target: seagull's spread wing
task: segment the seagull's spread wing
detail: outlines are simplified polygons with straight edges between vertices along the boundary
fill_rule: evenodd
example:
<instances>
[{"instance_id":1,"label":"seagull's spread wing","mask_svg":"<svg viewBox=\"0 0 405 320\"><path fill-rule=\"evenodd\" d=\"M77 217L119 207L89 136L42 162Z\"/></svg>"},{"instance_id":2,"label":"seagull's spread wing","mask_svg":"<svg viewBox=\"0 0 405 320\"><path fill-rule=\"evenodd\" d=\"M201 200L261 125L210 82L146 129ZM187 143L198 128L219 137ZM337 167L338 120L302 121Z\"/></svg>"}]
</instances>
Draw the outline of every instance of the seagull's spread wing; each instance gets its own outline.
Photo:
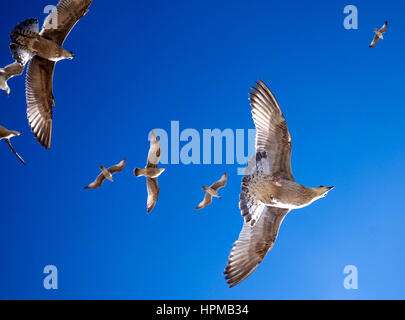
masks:
<instances>
[{"instance_id":1,"label":"seagull's spread wing","mask_svg":"<svg viewBox=\"0 0 405 320\"><path fill-rule=\"evenodd\" d=\"M147 162L147 168L157 168L161 155L161 147L160 142L154 131L152 131L150 138L150 145Z\"/></svg>"},{"instance_id":2,"label":"seagull's spread wing","mask_svg":"<svg viewBox=\"0 0 405 320\"><path fill-rule=\"evenodd\" d=\"M295 181L291 169L291 137L286 122L279 105L275 97L266 85L262 81L258 81L257 88L252 88L253 93L250 93L251 99L252 115L256 129L256 153L264 151L263 156L267 157L267 163L270 172L265 173L284 179Z\"/></svg>"},{"instance_id":3,"label":"seagull's spread wing","mask_svg":"<svg viewBox=\"0 0 405 320\"><path fill-rule=\"evenodd\" d=\"M101 186L105 180L105 176L101 173L96 179L96 180L86 187L84 188L87 189L94 189L100 187L101 187Z\"/></svg>"},{"instance_id":4,"label":"seagull's spread wing","mask_svg":"<svg viewBox=\"0 0 405 320\"><path fill-rule=\"evenodd\" d=\"M124 168L126 163L126 159L123 159L120 163L107 169L111 174L117 173L121 172Z\"/></svg>"},{"instance_id":5,"label":"seagull's spread wing","mask_svg":"<svg viewBox=\"0 0 405 320\"><path fill-rule=\"evenodd\" d=\"M22 74L24 70L24 66L17 62L15 62L13 63L8 65L2 69L0 69L0 72L3 72L5 76L6 80L7 80L15 76L21 75Z\"/></svg>"},{"instance_id":6,"label":"seagull's spread wing","mask_svg":"<svg viewBox=\"0 0 405 320\"><path fill-rule=\"evenodd\" d=\"M34 56L30 61L28 65L26 80L26 90L27 112L27 116L32 130L39 143L46 148L50 150L52 131L52 109L55 104L52 89L53 75L55 64L55 62L43 59L38 56Z\"/></svg>"},{"instance_id":7,"label":"seagull's spread wing","mask_svg":"<svg viewBox=\"0 0 405 320\"><path fill-rule=\"evenodd\" d=\"M210 204L211 204L212 200L212 196L207 192L206 191L204 198L204 199L195 209L199 210L200 209L204 208Z\"/></svg>"},{"instance_id":8,"label":"seagull's spread wing","mask_svg":"<svg viewBox=\"0 0 405 320\"><path fill-rule=\"evenodd\" d=\"M75 25L87 12L92 0L60 0L54 11L49 14L45 21L42 29L40 35L46 38L54 41L60 45L62 45L65 39Z\"/></svg>"},{"instance_id":9,"label":"seagull's spread wing","mask_svg":"<svg viewBox=\"0 0 405 320\"><path fill-rule=\"evenodd\" d=\"M385 23L379 31L382 33L385 33L387 29L388 21L385 22Z\"/></svg>"},{"instance_id":10,"label":"seagull's spread wing","mask_svg":"<svg viewBox=\"0 0 405 320\"><path fill-rule=\"evenodd\" d=\"M215 183L211 185L211 188L217 191L219 189L225 186L227 182L227 173L225 173L221 178L221 179L216 182Z\"/></svg>"},{"instance_id":11,"label":"seagull's spread wing","mask_svg":"<svg viewBox=\"0 0 405 320\"><path fill-rule=\"evenodd\" d=\"M266 207L262 206L263 211L259 220L256 225L252 227L251 224L245 222L239 237L231 251L227 266L225 270L226 279L228 279L228 284L232 287L238 284L244 280L254 271L264 258L268 252L274 245L280 226L284 218L290 210L271 207Z\"/></svg>"},{"instance_id":12,"label":"seagull's spread wing","mask_svg":"<svg viewBox=\"0 0 405 320\"><path fill-rule=\"evenodd\" d=\"M370 47L370 48L375 46L376 45L377 45L379 38L379 36L377 35L375 35L373 40L369 47Z\"/></svg>"},{"instance_id":13,"label":"seagull's spread wing","mask_svg":"<svg viewBox=\"0 0 405 320\"><path fill-rule=\"evenodd\" d=\"M10 139L5 139L5 140L12 151L23 164L25 164L25 162L22 158L16 151L9 140Z\"/></svg>"},{"instance_id":14,"label":"seagull's spread wing","mask_svg":"<svg viewBox=\"0 0 405 320\"><path fill-rule=\"evenodd\" d=\"M160 188L159 189L157 178L151 178L147 177L146 181L147 185L148 198L147 199L147 210L148 214L151 212L155 205L158 199Z\"/></svg>"},{"instance_id":15,"label":"seagull's spread wing","mask_svg":"<svg viewBox=\"0 0 405 320\"><path fill-rule=\"evenodd\" d=\"M43 59L35 55L30 61L27 72L26 86L27 114L30 125L35 137L45 148L50 149L52 132L52 109L55 104L52 89L53 75L55 62ZM40 35L61 45L68 34L76 23L86 12L92 0L60 0L54 12L47 17Z\"/></svg>"}]
</instances>

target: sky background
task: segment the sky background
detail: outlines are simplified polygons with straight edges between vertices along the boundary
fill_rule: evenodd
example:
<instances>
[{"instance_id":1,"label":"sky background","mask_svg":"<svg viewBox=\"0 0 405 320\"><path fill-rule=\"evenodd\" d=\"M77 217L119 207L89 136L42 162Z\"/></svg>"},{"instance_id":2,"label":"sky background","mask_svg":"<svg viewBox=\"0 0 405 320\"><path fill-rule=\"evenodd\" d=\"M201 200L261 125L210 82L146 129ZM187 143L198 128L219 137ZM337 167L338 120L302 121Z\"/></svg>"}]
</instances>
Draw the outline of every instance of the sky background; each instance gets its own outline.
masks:
<instances>
[{"instance_id":1,"label":"sky background","mask_svg":"<svg viewBox=\"0 0 405 320\"><path fill-rule=\"evenodd\" d=\"M76 25L63 46L75 53L76 59L57 63L54 79L55 108L51 151L46 151L34 139L27 122L23 77L10 79L11 97L0 91L0 125L23 133L11 142L27 162L24 167L11 152L5 142L0 143L1 182L0 187L0 299L405 299L405 233L404 166L405 160L404 127L405 44L403 40L405 3L396 0L318 1L176 1L156 0L118 1L94 0L89 13ZM161 191L158 203L150 215L146 214L146 186L144 178L135 178L131 170L145 165L149 145L148 132L155 127L170 131L171 121L180 121L180 131L191 127L201 133L203 129L254 129L248 98L249 87L261 78L275 94L285 115L293 140L292 168L297 182L308 186L331 185L337 186L327 197L301 210L291 212L283 222L276 245L255 272L236 288L228 289L222 274L233 243L238 237L242 224L238 203L241 178L237 173L238 165L161 165L167 169L159 179ZM0 59L2 66L12 62L8 47L10 31L21 21L31 17L45 18L44 7L55 2L39 0L15 0L6 2L0 21ZM98 165L111 166L125 157L129 160L123 172L97 190L83 190L99 173ZM220 191L223 199L214 199L212 205L198 212L193 209L205 196L200 187L216 181L226 170L229 184ZM343 287L345 265L356 265L359 273L359 290L348 291ZM43 286L45 265L56 265L59 272L59 289L47 291ZM343 8L350 4L358 6L359 30L345 30ZM375 28L379 28L389 19L388 32L376 48L368 49Z\"/></svg>"}]
</instances>

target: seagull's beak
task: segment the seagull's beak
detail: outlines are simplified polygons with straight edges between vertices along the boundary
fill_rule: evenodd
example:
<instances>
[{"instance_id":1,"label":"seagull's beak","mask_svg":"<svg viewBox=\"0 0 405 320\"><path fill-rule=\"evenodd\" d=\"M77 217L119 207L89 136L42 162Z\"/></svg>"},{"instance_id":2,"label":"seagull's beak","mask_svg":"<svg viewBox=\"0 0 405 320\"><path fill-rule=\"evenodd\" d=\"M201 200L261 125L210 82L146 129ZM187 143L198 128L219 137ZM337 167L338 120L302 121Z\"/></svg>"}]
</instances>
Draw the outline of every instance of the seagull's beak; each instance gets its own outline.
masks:
<instances>
[{"instance_id":1,"label":"seagull's beak","mask_svg":"<svg viewBox=\"0 0 405 320\"><path fill-rule=\"evenodd\" d=\"M329 190L329 191L334 189L336 187L333 186L328 188Z\"/></svg>"}]
</instances>

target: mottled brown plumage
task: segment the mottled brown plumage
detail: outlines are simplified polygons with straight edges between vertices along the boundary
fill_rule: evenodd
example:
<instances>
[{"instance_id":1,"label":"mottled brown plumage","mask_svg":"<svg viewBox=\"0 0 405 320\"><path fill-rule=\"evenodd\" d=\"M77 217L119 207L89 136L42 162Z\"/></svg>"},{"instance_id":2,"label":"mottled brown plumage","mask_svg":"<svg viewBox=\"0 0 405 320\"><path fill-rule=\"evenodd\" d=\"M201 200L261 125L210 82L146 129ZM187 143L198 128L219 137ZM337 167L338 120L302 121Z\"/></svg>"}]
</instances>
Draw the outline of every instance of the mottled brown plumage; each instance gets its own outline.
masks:
<instances>
[{"instance_id":1,"label":"mottled brown plumage","mask_svg":"<svg viewBox=\"0 0 405 320\"><path fill-rule=\"evenodd\" d=\"M60 0L55 10L46 19L40 32L37 19L29 19L19 24L13 31L10 36L13 42L11 46L13 55L16 60L22 64L29 57L30 61L27 68L26 85L27 117L34 135L42 146L48 149L51 147L52 125L53 108L55 105L53 94L53 76L55 63L63 59L73 59L74 55L62 47L63 42L74 26L87 12L92 0Z\"/></svg>"}]
</instances>

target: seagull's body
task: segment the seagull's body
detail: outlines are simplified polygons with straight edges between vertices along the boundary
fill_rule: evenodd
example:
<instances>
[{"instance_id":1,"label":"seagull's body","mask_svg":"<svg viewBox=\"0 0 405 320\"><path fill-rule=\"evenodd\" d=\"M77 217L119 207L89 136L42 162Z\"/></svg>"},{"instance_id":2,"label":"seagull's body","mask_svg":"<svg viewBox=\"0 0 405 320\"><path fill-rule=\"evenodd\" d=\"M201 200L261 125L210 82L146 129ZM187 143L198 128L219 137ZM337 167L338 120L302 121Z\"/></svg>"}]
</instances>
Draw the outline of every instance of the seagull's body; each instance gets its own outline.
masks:
<instances>
[{"instance_id":1,"label":"seagull's body","mask_svg":"<svg viewBox=\"0 0 405 320\"><path fill-rule=\"evenodd\" d=\"M220 196L217 191L221 188L225 187L227 182L227 173L226 173L222 175L221 179L216 182L209 187L205 186L202 187L203 190L206 191L203 201L195 208L197 210L202 209L206 207L210 204L212 203L212 197L215 197L220 198Z\"/></svg>"},{"instance_id":2,"label":"seagull's body","mask_svg":"<svg viewBox=\"0 0 405 320\"><path fill-rule=\"evenodd\" d=\"M155 178L159 177L165 170L164 168L145 168L143 169L137 168L134 170L134 174L136 177L145 176L143 177Z\"/></svg>"},{"instance_id":3,"label":"seagull's body","mask_svg":"<svg viewBox=\"0 0 405 320\"><path fill-rule=\"evenodd\" d=\"M231 252L225 272L230 287L237 285L249 276L261 262L274 244L282 221L291 210L305 207L325 196L332 188L320 187L312 188L296 183L291 170L291 137L287 127L286 122L278 103L273 94L263 82L259 81L256 88L252 88L251 99L252 114L256 129L256 154L249 162L242 182L239 206L244 220L242 231Z\"/></svg>"},{"instance_id":4,"label":"seagull's body","mask_svg":"<svg viewBox=\"0 0 405 320\"><path fill-rule=\"evenodd\" d=\"M387 29L388 21L386 21L382 28L380 30L374 29L375 35L372 42L369 47L373 47L377 45L379 39L384 39L383 34L384 33L385 33Z\"/></svg>"},{"instance_id":5,"label":"seagull's body","mask_svg":"<svg viewBox=\"0 0 405 320\"><path fill-rule=\"evenodd\" d=\"M207 192L211 197L221 198L221 197L215 189L211 187L203 186L202 189L203 190Z\"/></svg>"},{"instance_id":6,"label":"seagull's body","mask_svg":"<svg viewBox=\"0 0 405 320\"><path fill-rule=\"evenodd\" d=\"M12 49L13 56L19 63L24 64L21 60L21 52L24 52L31 57L36 56L50 61L57 62L66 59L74 59L74 54L66 50L58 43L40 34L39 27L39 23L38 19L31 18L24 21L15 27L10 36L14 49Z\"/></svg>"},{"instance_id":7,"label":"seagull's body","mask_svg":"<svg viewBox=\"0 0 405 320\"><path fill-rule=\"evenodd\" d=\"M86 187L84 188L87 189L95 189L101 187L103 183L106 179L112 182L114 182L112 175L121 172L124 168L126 163L126 159L123 159L120 163L107 169L103 166L99 167L101 171L101 172L94 182L93 182Z\"/></svg>"},{"instance_id":8,"label":"seagull's body","mask_svg":"<svg viewBox=\"0 0 405 320\"><path fill-rule=\"evenodd\" d=\"M29 19L19 24L13 31L10 36L13 42L10 46L14 59L22 64L29 59L29 63L27 69L26 86L27 116L32 130L39 143L49 150L51 146L52 126L52 118L53 108L55 104L52 85L55 62L65 59L73 59L75 55L62 47L64 41L74 26L87 12L92 0L60 0L55 10L46 19L40 32L37 19Z\"/></svg>"},{"instance_id":9,"label":"seagull's body","mask_svg":"<svg viewBox=\"0 0 405 320\"><path fill-rule=\"evenodd\" d=\"M165 169L163 168L158 168L158 164L161 156L161 148L159 140L157 136L153 130L150 136L150 146L148 154L147 163L146 167L142 169L138 168L135 168L134 173L135 177L146 176L147 191L148 195L147 200L147 213L149 214L157 203L158 198L160 191L157 178L162 174Z\"/></svg>"},{"instance_id":10,"label":"seagull's body","mask_svg":"<svg viewBox=\"0 0 405 320\"><path fill-rule=\"evenodd\" d=\"M25 164L25 162L21 157L16 151L12 145L10 141L11 138L15 137L20 135L20 132L15 131L11 131L2 126L0 126L0 140L5 140L8 145L12 151L23 164Z\"/></svg>"},{"instance_id":11,"label":"seagull's body","mask_svg":"<svg viewBox=\"0 0 405 320\"><path fill-rule=\"evenodd\" d=\"M0 70L0 89L6 91L6 94L9 95L11 90L9 86L8 85L7 81L13 77L17 76L22 74L24 70L24 66L19 63L15 61L15 62L8 65Z\"/></svg>"},{"instance_id":12,"label":"seagull's body","mask_svg":"<svg viewBox=\"0 0 405 320\"><path fill-rule=\"evenodd\" d=\"M100 166L100 170L101 170L104 177L106 179L112 182L114 182L112 174L114 172L111 172L103 166Z\"/></svg>"}]
</instances>

